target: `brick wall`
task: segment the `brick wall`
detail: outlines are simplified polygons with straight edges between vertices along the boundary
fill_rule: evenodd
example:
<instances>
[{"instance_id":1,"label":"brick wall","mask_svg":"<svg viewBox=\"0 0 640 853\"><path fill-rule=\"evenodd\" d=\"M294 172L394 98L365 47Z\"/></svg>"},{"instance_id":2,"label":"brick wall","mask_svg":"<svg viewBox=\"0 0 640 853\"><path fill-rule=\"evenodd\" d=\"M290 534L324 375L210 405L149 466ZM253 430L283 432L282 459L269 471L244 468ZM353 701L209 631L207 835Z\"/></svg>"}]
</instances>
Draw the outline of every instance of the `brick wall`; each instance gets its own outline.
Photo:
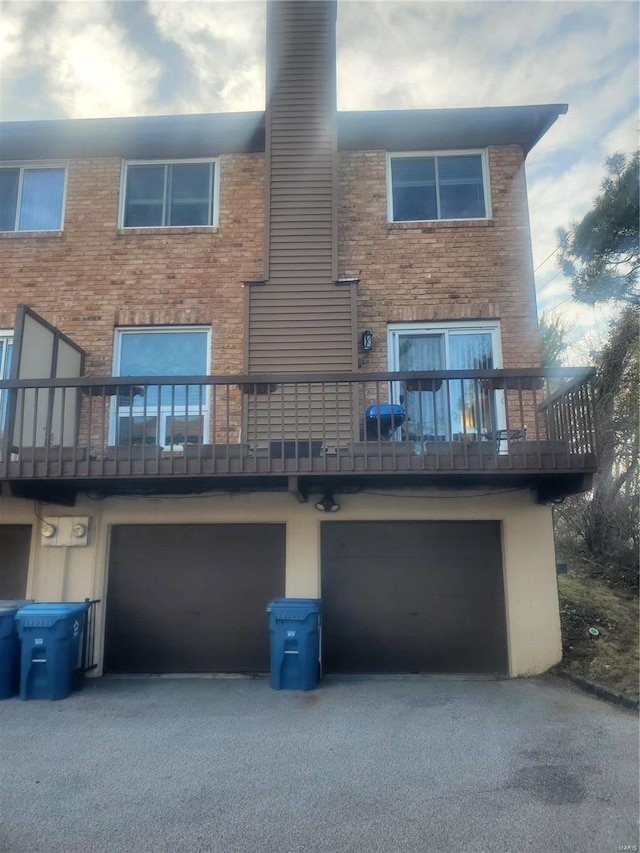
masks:
<instances>
[{"instance_id":1,"label":"brick wall","mask_svg":"<svg viewBox=\"0 0 640 853\"><path fill-rule=\"evenodd\" d=\"M0 235L2 286L0 293L0 329L13 327L16 303L26 303L87 350L87 374L110 375L112 368L114 326L193 324L212 325L212 373L241 373L243 366L243 281L258 278L262 270L264 206L264 159L262 154L220 157L219 228L205 231L149 229L117 232L117 223L121 167L120 159L75 160L69 164L64 231L32 235L16 233Z\"/></svg>"},{"instance_id":2,"label":"brick wall","mask_svg":"<svg viewBox=\"0 0 640 853\"><path fill-rule=\"evenodd\" d=\"M387 370L386 327L389 322L500 318L504 367L534 367L538 362L538 341L523 154L519 145L489 148L492 217L490 221L415 223L387 223L386 162L385 151L350 152L341 154L339 214L340 220L339 273L358 276L358 329L370 328L374 333L374 352L360 355L360 367L366 370Z\"/></svg>"},{"instance_id":3,"label":"brick wall","mask_svg":"<svg viewBox=\"0 0 640 853\"><path fill-rule=\"evenodd\" d=\"M77 160L69 166L64 232L49 235L1 234L0 243L3 276L0 294L0 328L12 328L16 303L26 302L87 350L87 374L111 374L114 326L200 324L212 325L212 373L223 374L243 371L244 305L242 282L262 276L264 204L264 158L260 154L221 157L219 230L117 230L121 161L117 159ZM537 364L538 345L523 157L518 145L489 149L492 219L486 222L387 223L384 151L341 153L339 213L339 273L358 275L358 329L372 328L376 343L373 353L359 356L361 369L386 370L386 327L389 322L501 318L504 365L509 368Z\"/></svg>"}]
</instances>

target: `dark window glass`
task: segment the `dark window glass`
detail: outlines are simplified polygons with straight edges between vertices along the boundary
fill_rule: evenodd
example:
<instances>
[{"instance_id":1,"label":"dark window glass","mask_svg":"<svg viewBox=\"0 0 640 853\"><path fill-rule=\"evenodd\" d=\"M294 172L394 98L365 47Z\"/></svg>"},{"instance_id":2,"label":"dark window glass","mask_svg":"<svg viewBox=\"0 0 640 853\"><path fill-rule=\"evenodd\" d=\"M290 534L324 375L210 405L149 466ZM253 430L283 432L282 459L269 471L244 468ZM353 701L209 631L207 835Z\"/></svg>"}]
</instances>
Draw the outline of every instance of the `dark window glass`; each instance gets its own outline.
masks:
<instances>
[{"instance_id":1,"label":"dark window glass","mask_svg":"<svg viewBox=\"0 0 640 853\"><path fill-rule=\"evenodd\" d=\"M400 158L392 160L393 203L394 221L416 221L437 219L435 172L435 163L433 158Z\"/></svg>"},{"instance_id":2,"label":"dark window glass","mask_svg":"<svg viewBox=\"0 0 640 853\"><path fill-rule=\"evenodd\" d=\"M400 157L391 159L391 170L393 197L393 221L418 221L422 220L482 218L486 217L481 154L429 157Z\"/></svg>"},{"instance_id":3,"label":"dark window glass","mask_svg":"<svg viewBox=\"0 0 640 853\"><path fill-rule=\"evenodd\" d=\"M124 227L136 227L163 226L165 170L165 165L141 165L139 166L129 166L127 170L126 201L124 221Z\"/></svg>"},{"instance_id":4,"label":"dark window glass","mask_svg":"<svg viewBox=\"0 0 640 853\"><path fill-rule=\"evenodd\" d=\"M170 167L171 172L170 177L171 186L169 220L169 225L207 225L211 223L210 210L211 191L210 186L212 164L206 163L174 164Z\"/></svg>"},{"instance_id":5,"label":"dark window glass","mask_svg":"<svg viewBox=\"0 0 640 853\"><path fill-rule=\"evenodd\" d=\"M212 223L212 189L213 163L186 163L180 164L128 166L124 226L129 227L208 225Z\"/></svg>"},{"instance_id":6,"label":"dark window glass","mask_svg":"<svg viewBox=\"0 0 640 853\"><path fill-rule=\"evenodd\" d=\"M440 219L481 218L485 216L485 207L483 187L482 164L480 155L438 157L438 170L440 197Z\"/></svg>"},{"instance_id":7,"label":"dark window glass","mask_svg":"<svg viewBox=\"0 0 640 853\"><path fill-rule=\"evenodd\" d=\"M7 169L0 169L0 231L11 231L15 230L17 200L20 170L17 168L11 168Z\"/></svg>"}]
</instances>

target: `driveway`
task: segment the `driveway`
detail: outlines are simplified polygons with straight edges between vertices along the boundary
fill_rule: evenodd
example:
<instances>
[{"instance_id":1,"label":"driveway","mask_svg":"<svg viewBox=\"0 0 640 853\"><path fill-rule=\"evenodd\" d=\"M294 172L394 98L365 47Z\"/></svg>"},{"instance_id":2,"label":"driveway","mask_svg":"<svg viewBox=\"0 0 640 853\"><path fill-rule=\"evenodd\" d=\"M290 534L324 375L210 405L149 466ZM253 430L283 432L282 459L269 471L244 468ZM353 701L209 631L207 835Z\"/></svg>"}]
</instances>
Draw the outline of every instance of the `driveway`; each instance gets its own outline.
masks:
<instances>
[{"instance_id":1,"label":"driveway","mask_svg":"<svg viewBox=\"0 0 640 853\"><path fill-rule=\"evenodd\" d=\"M638 728L635 713L603 703L552 677L513 681L449 677L329 678L318 691L307 694L271 691L266 679L150 678L90 680L84 690L61 702L7 700L0 703L0 849L5 853L183 853L325 853L406 853L462 851L492 853L637 850Z\"/></svg>"}]
</instances>

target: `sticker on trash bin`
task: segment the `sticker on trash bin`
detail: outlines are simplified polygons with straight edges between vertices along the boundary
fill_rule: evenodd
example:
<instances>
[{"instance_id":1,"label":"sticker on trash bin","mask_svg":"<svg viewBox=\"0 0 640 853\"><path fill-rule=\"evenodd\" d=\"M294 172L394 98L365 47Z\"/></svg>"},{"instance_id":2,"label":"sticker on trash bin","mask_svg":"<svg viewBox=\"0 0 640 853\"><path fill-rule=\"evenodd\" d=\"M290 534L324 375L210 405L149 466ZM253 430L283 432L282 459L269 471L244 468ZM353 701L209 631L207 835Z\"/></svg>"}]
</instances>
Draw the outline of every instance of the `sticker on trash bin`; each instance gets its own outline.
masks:
<instances>
[{"instance_id":1,"label":"sticker on trash bin","mask_svg":"<svg viewBox=\"0 0 640 853\"><path fill-rule=\"evenodd\" d=\"M78 620L75 620L73 626L73 636L75 637L79 634L80 624Z\"/></svg>"},{"instance_id":2,"label":"sticker on trash bin","mask_svg":"<svg viewBox=\"0 0 640 853\"><path fill-rule=\"evenodd\" d=\"M44 638L35 638L34 641L34 645L43 645L44 643Z\"/></svg>"},{"instance_id":3,"label":"sticker on trash bin","mask_svg":"<svg viewBox=\"0 0 640 853\"><path fill-rule=\"evenodd\" d=\"M296 631L294 630L287 630L287 637L291 638L296 636Z\"/></svg>"}]
</instances>

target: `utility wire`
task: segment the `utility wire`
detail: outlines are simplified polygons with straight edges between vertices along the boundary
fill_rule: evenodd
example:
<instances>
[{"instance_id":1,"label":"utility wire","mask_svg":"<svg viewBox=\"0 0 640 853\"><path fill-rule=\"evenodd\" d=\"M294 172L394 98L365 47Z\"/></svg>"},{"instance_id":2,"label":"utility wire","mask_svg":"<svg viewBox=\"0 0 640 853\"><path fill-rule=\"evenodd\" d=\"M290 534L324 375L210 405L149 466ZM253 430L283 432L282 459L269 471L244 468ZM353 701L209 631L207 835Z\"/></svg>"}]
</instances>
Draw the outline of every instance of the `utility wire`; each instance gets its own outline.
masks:
<instances>
[{"instance_id":1,"label":"utility wire","mask_svg":"<svg viewBox=\"0 0 640 853\"><path fill-rule=\"evenodd\" d=\"M550 307L550 308L546 310L555 310L569 301L573 299L572 295L563 300L559 303Z\"/></svg>"},{"instance_id":2,"label":"utility wire","mask_svg":"<svg viewBox=\"0 0 640 853\"><path fill-rule=\"evenodd\" d=\"M538 295L543 290L551 283L562 274L563 270L560 270L550 279L546 282L539 288L535 291Z\"/></svg>"},{"instance_id":3,"label":"utility wire","mask_svg":"<svg viewBox=\"0 0 640 853\"><path fill-rule=\"evenodd\" d=\"M534 269L534 272L536 272L554 255L559 251L560 247L561 246L558 246Z\"/></svg>"}]
</instances>

